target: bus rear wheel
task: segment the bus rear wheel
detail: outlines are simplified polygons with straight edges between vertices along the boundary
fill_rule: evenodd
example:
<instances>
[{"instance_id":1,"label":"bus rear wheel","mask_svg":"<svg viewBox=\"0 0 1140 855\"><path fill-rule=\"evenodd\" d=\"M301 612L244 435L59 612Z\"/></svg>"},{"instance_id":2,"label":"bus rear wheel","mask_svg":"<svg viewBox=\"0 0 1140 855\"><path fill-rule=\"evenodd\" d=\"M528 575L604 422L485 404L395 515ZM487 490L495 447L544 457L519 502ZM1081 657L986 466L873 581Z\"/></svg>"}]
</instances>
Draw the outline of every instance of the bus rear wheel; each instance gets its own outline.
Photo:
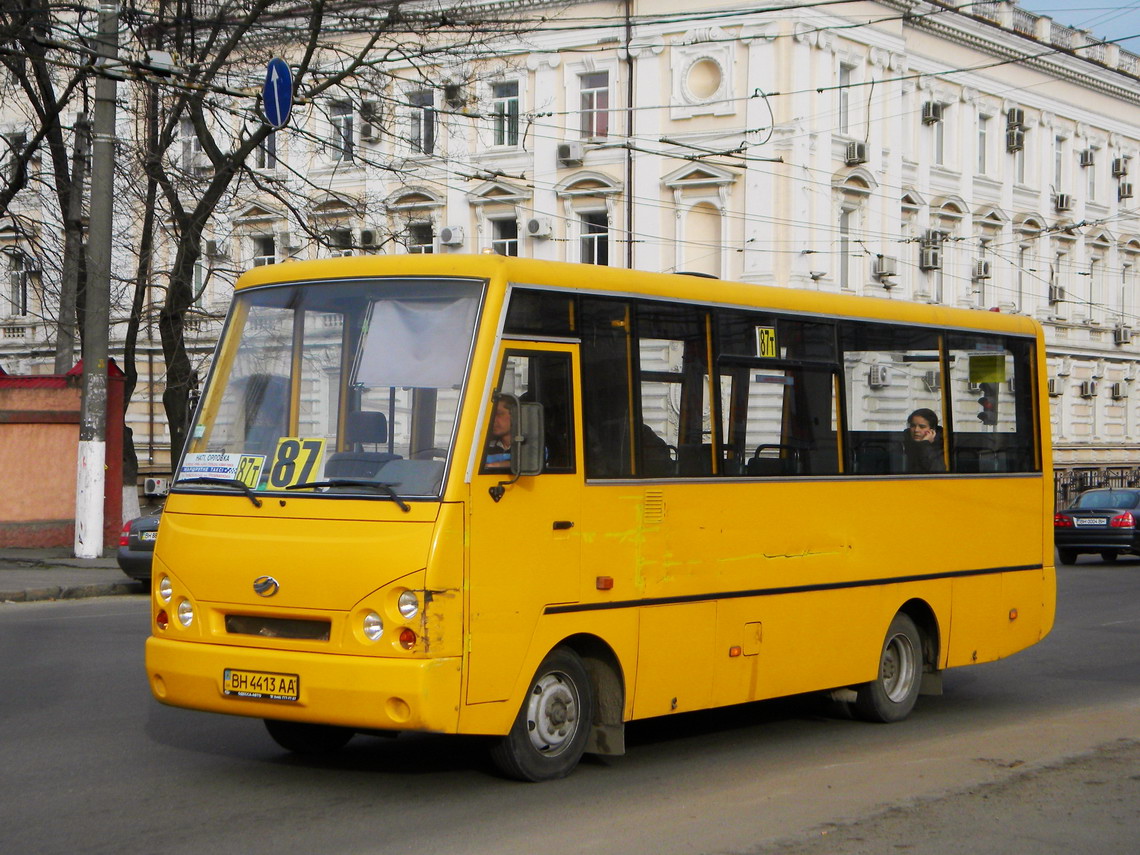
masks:
<instances>
[{"instance_id":1,"label":"bus rear wheel","mask_svg":"<svg viewBox=\"0 0 1140 855\"><path fill-rule=\"evenodd\" d=\"M344 747L354 735L354 730L336 726L266 719L265 724L270 736L278 745L287 750L301 755L317 755L334 753Z\"/></svg>"},{"instance_id":2,"label":"bus rear wheel","mask_svg":"<svg viewBox=\"0 0 1140 855\"><path fill-rule=\"evenodd\" d=\"M584 752L592 721L595 701L588 673L579 656L568 648L556 648L543 660L530 684L518 715L509 733L490 750L493 761L505 775L520 780L536 782L557 779L567 775L575 768Z\"/></svg>"},{"instance_id":3,"label":"bus rear wheel","mask_svg":"<svg viewBox=\"0 0 1140 855\"><path fill-rule=\"evenodd\" d=\"M915 705L920 688L923 665L921 635L910 617L900 612L892 620L881 650L876 679L857 687L855 713L866 721L884 723L899 721L907 717Z\"/></svg>"}]
</instances>

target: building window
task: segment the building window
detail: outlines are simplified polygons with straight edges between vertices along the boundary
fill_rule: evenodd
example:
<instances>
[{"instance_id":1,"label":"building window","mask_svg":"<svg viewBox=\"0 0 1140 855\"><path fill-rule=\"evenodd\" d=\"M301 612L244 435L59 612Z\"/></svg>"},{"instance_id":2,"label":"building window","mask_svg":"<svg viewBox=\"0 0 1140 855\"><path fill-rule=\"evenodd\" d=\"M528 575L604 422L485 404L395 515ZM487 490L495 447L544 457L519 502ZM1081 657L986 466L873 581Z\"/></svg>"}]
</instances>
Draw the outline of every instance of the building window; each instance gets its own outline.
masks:
<instances>
[{"instance_id":1,"label":"building window","mask_svg":"<svg viewBox=\"0 0 1140 855\"><path fill-rule=\"evenodd\" d=\"M493 238L491 242L491 247L495 253L506 256L518 256L519 252L518 229L518 223L516 219L512 218L495 219L491 221L493 233Z\"/></svg>"},{"instance_id":2,"label":"building window","mask_svg":"<svg viewBox=\"0 0 1140 855\"><path fill-rule=\"evenodd\" d=\"M1024 303L1024 298L1027 269L1029 261L1029 248L1025 246L1019 246L1017 252L1016 289L1013 310L1020 312Z\"/></svg>"},{"instance_id":3,"label":"building window","mask_svg":"<svg viewBox=\"0 0 1140 855\"><path fill-rule=\"evenodd\" d=\"M1091 202L1095 200L1097 196L1096 165L1095 153L1090 149L1089 163L1086 167L1087 179L1087 199Z\"/></svg>"},{"instance_id":4,"label":"building window","mask_svg":"<svg viewBox=\"0 0 1140 855\"><path fill-rule=\"evenodd\" d=\"M254 266L262 266L276 263L276 245L274 237L270 236L255 236L253 239L253 246L254 250L252 264Z\"/></svg>"},{"instance_id":5,"label":"building window","mask_svg":"<svg viewBox=\"0 0 1140 855\"><path fill-rule=\"evenodd\" d=\"M987 160L989 143L989 134L990 118L986 116L978 115L977 162L977 174L986 175L988 166Z\"/></svg>"},{"instance_id":6,"label":"building window","mask_svg":"<svg viewBox=\"0 0 1140 855\"><path fill-rule=\"evenodd\" d=\"M434 235L432 223L413 223L408 226L405 236L405 245L409 254L434 254Z\"/></svg>"},{"instance_id":7,"label":"building window","mask_svg":"<svg viewBox=\"0 0 1140 855\"><path fill-rule=\"evenodd\" d=\"M609 71L586 73L580 76L580 130L582 138L603 138L608 135L609 113Z\"/></svg>"},{"instance_id":8,"label":"building window","mask_svg":"<svg viewBox=\"0 0 1140 855\"><path fill-rule=\"evenodd\" d=\"M587 212L580 214L580 246L581 250L580 261L584 263L608 266L609 262L609 255L608 214L602 210L597 212Z\"/></svg>"},{"instance_id":9,"label":"building window","mask_svg":"<svg viewBox=\"0 0 1140 855\"><path fill-rule=\"evenodd\" d=\"M426 90L409 93L408 100L411 107L409 137L409 143L413 152L428 154L434 153L436 133L436 112L434 108L434 93L430 90Z\"/></svg>"},{"instance_id":10,"label":"building window","mask_svg":"<svg viewBox=\"0 0 1140 855\"><path fill-rule=\"evenodd\" d=\"M22 157L27 146L27 134L23 132L15 132L4 135L5 150L0 152L0 156L6 163L5 174L9 181L17 181L19 177L20 163Z\"/></svg>"},{"instance_id":11,"label":"building window","mask_svg":"<svg viewBox=\"0 0 1140 855\"><path fill-rule=\"evenodd\" d=\"M1064 171L1063 166L1064 162L1063 158L1064 138L1057 135L1055 138L1054 161L1054 176L1053 180L1055 192L1064 192Z\"/></svg>"},{"instance_id":12,"label":"building window","mask_svg":"<svg viewBox=\"0 0 1140 855\"><path fill-rule=\"evenodd\" d=\"M271 170L277 168L277 144L276 131L271 131L258 146L256 153L256 168L263 170Z\"/></svg>"},{"instance_id":13,"label":"building window","mask_svg":"<svg viewBox=\"0 0 1140 855\"><path fill-rule=\"evenodd\" d=\"M517 80L493 84L492 114L494 127L494 146L517 146L519 133L519 85Z\"/></svg>"},{"instance_id":14,"label":"building window","mask_svg":"<svg viewBox=\"0 0 1140 855\"><path fill-rule=\"evenodd\" d=\"M200 259L194 263L193 272L193 307L199 311L203 310L206 302L206 294L208 279L208 272L207 265Z\"/></svg>"},{"instance_id":15,"label":"building window","mask_svg":"<svg viewBox=\"0 0 1140 855\"><path fill-rule=\"evenodd\" d=\"M839 230L838 263L839 282L841 289L849 289L851 285L850 266L851 210L845 208L840 211L838 224Z\"/></svg>"},{"instance_id":16,"label":"building window","mask_svg":"<svg viewBox=\"0 0 1140 855\"><path fill-rule=\"evenodd\" d=\"M14 252L9 257L8 273L9 277L8 302L8 314L12 317L20 317L28 315L28 271L25 257L20 252Z\"/></svg>"},{"instance_id":17,"label":"building window","mask_svg":"<svg viewBox=\"0 0 1140 855\"><path fill-rule=\"evenodd\" d=\"M334 101L330 109L330 119L332 127L332 140L331 151L333 160L352 163L354 150L354 116L351 101Z\"/></svg>"},{"instance_id":18,"label":"building window","mask_svg":"<svg viewBox=\"0 0 1140 855\"><path fill-rule=\"evenodd\" d=\"M943 105L943 119L932 123L933 137L933 163L937 165L945 165L946 152L945 139L945 127L949 110Z\"/></svg>"},{"instance_id":19,"label":"building window","mask_svg":"<svg viewBox=\"0 0 1140 855\"><path fill-rule=\"evenodd\" d=\"M850 90L852 79L853 66L848 64L841 64L839 69L837 95L838 99L838 133L843 134L848 134L850 130Z\"/></svg>"},{"instance_id":20,"label":"building window","mask_svg":"<svg viewBox=\"0 0 1140 855\"><path fill-rule=\"evenodd\" d=\"M184 118L179 121L179 141L180 147L179 152L182 169L188 172L203 166L205 157L200 140L196 134L192 119Z\"/></svg>"},{"instance_id":21,"label":"building window","mask_svg":"<svg viewBox=\"0 0 1140 855\"><path fill-rule=\"evenodd\" d=\"M1015 182L1024 185L1026 181L1026 149L1028 145L1029 135L1026 130L1021 147L1016 150L1013 154L1014 158L1014 174Z\"/></svg>"}]
</instances>

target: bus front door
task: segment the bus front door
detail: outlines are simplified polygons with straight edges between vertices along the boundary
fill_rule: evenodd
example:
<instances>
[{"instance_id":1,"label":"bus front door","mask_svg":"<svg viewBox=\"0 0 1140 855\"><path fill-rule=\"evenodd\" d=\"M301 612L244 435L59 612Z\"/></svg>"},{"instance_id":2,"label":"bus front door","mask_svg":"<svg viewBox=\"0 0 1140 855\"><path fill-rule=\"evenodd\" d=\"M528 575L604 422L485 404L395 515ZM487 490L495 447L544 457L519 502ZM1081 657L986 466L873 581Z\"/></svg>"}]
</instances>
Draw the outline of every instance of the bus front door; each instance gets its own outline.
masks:
<instances>
[{"instance_id":1,"label":"bus front door","mask_svg":"<svg viewBox=\"0 0 1140 855\"><path fill-rule=\"evenodd\" d=\"M520 672L535 639L538 626L546 606L576 601L579 595L581 493L583 484L578 413L576 349L570 344L507 344L499 358L495 391L518 401L541 403L544 415L544 462L542 474L515 478L509 469L511 413L502 400L488 401L489 416L482 430L483 450L472 478L470 557L468 595L468 658L467 703L495 702L508 698L519 680L531 677ZM501 484L500 499L493 497Z\"/></svg>"}]
</instances>

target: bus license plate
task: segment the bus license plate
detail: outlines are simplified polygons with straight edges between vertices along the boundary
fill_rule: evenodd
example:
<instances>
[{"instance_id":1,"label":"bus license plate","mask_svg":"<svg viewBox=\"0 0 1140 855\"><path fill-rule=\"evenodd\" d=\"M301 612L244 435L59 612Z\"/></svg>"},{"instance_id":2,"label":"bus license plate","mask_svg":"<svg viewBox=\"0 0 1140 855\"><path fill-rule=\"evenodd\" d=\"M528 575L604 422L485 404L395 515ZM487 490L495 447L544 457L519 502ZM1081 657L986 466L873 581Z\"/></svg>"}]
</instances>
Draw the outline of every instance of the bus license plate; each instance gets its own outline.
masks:
<instances>
[{"instance_id":1,"label":"bus license plate","mask_svg":"<svg viewBox=\"0 0 1140 855\"><path fill-rule=\"evenodd\" d=\"M270 673L237 669L225 669L223 680L223 691L225 695L247 698L287 701L297 701L299 697L299 676L295 674Z\"/></svg>"},{"instance_id":2,"label":"bus license plate","mask_svg":"<svg viewBox=\"0 0 1140 855\"><path fill-rule=\"evenodd\" d=\"M1097 526L1104 526L1107 521L1103 518L1074 518L1074 522L1078 527Z\"/></svg>"}]
</instances>

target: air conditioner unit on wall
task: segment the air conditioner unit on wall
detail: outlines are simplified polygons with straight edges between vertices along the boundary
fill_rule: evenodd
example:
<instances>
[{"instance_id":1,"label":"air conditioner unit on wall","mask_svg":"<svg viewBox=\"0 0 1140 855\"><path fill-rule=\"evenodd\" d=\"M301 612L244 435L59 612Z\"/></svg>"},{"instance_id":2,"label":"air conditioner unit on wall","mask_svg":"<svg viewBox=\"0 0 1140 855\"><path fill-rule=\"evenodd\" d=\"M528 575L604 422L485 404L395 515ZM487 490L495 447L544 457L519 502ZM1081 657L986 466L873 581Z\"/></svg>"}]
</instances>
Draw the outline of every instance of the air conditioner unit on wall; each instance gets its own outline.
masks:
<instances>
[{"instance_id":1,"label":"air conditioner unit on wall","mask_svg":"<svg viewBox=\"0 0 1140 855\"><path fill-rule=\"evenodd\" d=\"M924 103L922 109L922 122L925 124L934 124L943 121L943 105L938 102L930 101Z\"/></svg>"},{"instance_id":2,"label":"air conditioner unit on wall","mask_svg":"<svg viewBox=\"0 0 1140 855\"><path fill-rule=\"evenodd\" d=\"M1023 129L1019 127L1009 127L1006 133L1006 148L1008 152L1017 152L1024 149L1025 133Z\"/></svg>"},{"instance_id":3,"label":"air conditioner unit on wall","mask_svg":"<svg viewBox=\"0 0 1140 855\"><path fill-rule=\"evenodd\" d=\"M897 258L883 255L876 255L872 261L872 275L880 279L891 277L897 275L898 269L898 262Z\"/></svg>"},{"instance_id":4,"label":"air conditioner unit on wall","mask_svg":"<svg viewBox=\"0 0 1140 855\"><path fill-rule=\"evenodd\" d=\"M378 244L377 232L372 229L362 229L360 232L360 245L363 247L374 247Z\"/></svg>"},{"instance_id":5,"label":"air conditioner unit on wall","mask_svg":"<svg viewBox=\"0 0 1140 855\"><path fill-rule=\"evenodd\" d=\"M169 483L167 479L163 478L158 478L148 477L144 479L143 494L148 497L155 496L163 496L169 494Z\"/></svg>"},{"instance_id":6,"label":"air conditioner unit on wall","mask_svg":"<svg viewBox=\"0 0 1140 855\"><path fill-rule=\"evenodd\" d=\"M457 246L464 244L464 235L463 228L459 226L445 226L439 230L439 241L441 245L450 246Z\"/></svg>"},{"instance_id":7,"label":"air conditioner unit on wall","mask_svg":"<svg viewBox=\"0 0 1140 855\"><path fill-rule=\"evenodd\" d=\"M1122 382L1112 382L1110 389L1112 399L1120 400L1128 397L1129 391L1126 383Z\"/></svg>"},{"instance_id":8,"label":"air conditioner unit on wall","mask_svg":"<svg viewBox=\"0 0 1140 855\"><path fill-rule=\"evenodd\" d=\"M845 156L845 163L850 166L862 164L867 162L867 145L865 142L855 141L847 144Z\"/></svg>"},{"instance_id":9,"label":"air conditioner unit on wall","mask_svg":"<svg viewBox=\"0 0 1140 855\"><path fill-rule=\"evenodd\" d=\"M984 259L975 259L973 266L973 280L982 280L991 278L991 264L990 260Z\"/></svg>"},{"instance_id":10,"label":"air conditioner unit on wall","mask_svg":"<svg viewBox=\"0 0 1140 855\"><path fill-rule=\"evenodd\" d=\"M1011 108L1007 113L1007 126L1011 128L1023 128L1025 123L1025 116L1023 108Z\"/></svg>"},{"instance_id":11,"label":"air conditioner unit on wall","mask_svg":"<svg viewBox=\"0 0 1140 855\"><path fill-rule=\"evenodd\" d=\"M938 270L942 268L942 249L940 244L923 244L920 247L919 269L925 271Z\"/></svg>"},{"instance_id":12,"label":"air conditioner unit on wall","mask_svg":"<svg viewBox=\"0 0 1140 855\"><path fill-rule=\"evenodd\" d=\"M1064 385L1062 380L1058 378L1049 378L1047 388L1048 395L1051 397L1058 397L1062 395L1064 390Z\"/></svg>"},{"instance_id":13,"label":"air conditioner unit on wall","mask_svg":"<svg viewBox=\"0 0 1140 855\"><path fill-rule=\"evenodd\" d=\"M1079 161L1081 167L1091 167L1095 165L1095 151L1092 149L1085 149L1080 152Z\"/></svg>"},{"instance_id":14,"label":"air conditioner unit on wall","mask_svg":"<svg viewBox=\"0 0 1140 855\"><path fill-rule=\"evenodd\" d=\"M1048 291L1048 303L1058 303L1064 301L1066 296L1064 287L1059 285L1050 285Z\"/></svg>"},{"instance_id":15,"label":"air conditioner unit on wall","mask_svg":"<svg viewBox=\"0 0 1140 855\"><path fill-rule=\"evenodd\" d=\"M1121 200L1133 198L1133 186L1131 182L1121 182L1118 189L1118 199Z\"/></svg>"},{"instance_id":16,"label":"air conditioner unit on wall","mask_svg":"<svg viewBox=\"0 0 1140 855\"><path fill-rule=\"evenodd\" d=\"M564 166L579 166L583 163L584 155L584 148L581 142L572 141L557 144L557 158L560 164Z\"/></svg>"},{"instance_id":17,"label":"air conditioner unit on wall","mask_svg":"<svg viewBox=\"0 0 1140 855\"><path fill-rule=\"evenodd\" d=\"M551 236L552 232L552 226L551 222L548 218L532 217L527 220L526 225L526 232L528 236L536 238L546 238Z\"/></svg>"},{"instance_id":18,"label":"air conditioner unit on wall","mask_svg":"<svg viewBox=\"0 0 1140 855\"><path fill-rule=\"evenodd\" d=\"M1115 177L1122 177L1128 175L1128 158L1124 157L1118 157L1113 159L1112 166L1112 175Z\"/></svg>"},{"instance_id":19,"label":"air conditioner unit on wall","mask_svg":"<svg viewBox=\"0 0 1140 855\"><path fill-rule=\"evenodd\" d=\"M1064 193L1057 193L1054 198L1055 208L1058 212L1069 212L1072 208L1073 200L1070 194Z\"/></svg>"},{"instance_id":20,"label":"air conditioner unit on wall","mask_svg":"<svg viewBox=\"0 0 1140 855\"><path fill-rule=\"evenodd\" d=\"M929 392L938 391L941 387L941 372L937 369L931 369L924 372L923 382Z\"/></svg>"},{"instance_id":21,"label":"air conditioner unit on wall","mask_svg":"<svg viewBox=\"0 0 1140 855\"><path fill-rule=\"evenodd\" d=\"M879 364L874 364L869 366L868 377L868 382L871 388L876 389L886 387L890 385L890 374L888 366Z\"/></svg>"},{"instance_id":22,"label":"air conditioner unit on wall","mask_svg":"<svg viewBox=\"0 0 1140 855\"><path fill-rule=\"evenodd\" d=\"M1114 344L1121 345L1130 344L1132 336L1132 331L1130 327L1121 325L1114 328Z\"/></svg>"},{"instance_id":23,"label":"air conditioner unit on wall","mask_svg":"<svg viewBox=\"0 0 1140 855\"><path fill-rule=\"evenodd\" d=\"M1087 380L1081 382L1080 389L1080 396L1084 398L1089 398L1096 397L1098 393L1098 384L1096 380Z\"/></svg>"}]
</instances>

